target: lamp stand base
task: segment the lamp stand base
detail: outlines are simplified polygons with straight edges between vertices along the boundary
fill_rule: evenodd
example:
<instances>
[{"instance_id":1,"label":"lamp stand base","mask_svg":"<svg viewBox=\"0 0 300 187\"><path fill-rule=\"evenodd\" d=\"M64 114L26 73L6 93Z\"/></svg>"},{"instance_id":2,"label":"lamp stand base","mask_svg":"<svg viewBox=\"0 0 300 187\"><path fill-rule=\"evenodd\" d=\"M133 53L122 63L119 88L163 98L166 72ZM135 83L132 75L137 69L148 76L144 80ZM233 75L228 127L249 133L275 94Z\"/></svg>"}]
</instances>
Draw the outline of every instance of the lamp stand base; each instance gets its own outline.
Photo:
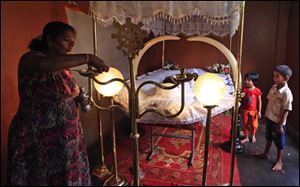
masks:
<instances>
[{"instance_id":1,"label":"lamp stand base","mask_svg":"<svg viewBox=\"0 0 300 187\"><path fill-rule=\"evenodd\" d=\"M244 152L245 148L245 147L240 141L236 141L235 150L236 154L239 154ZM227 152L230 153L231 153L231 141L229 140L221 144L222 149Z\"/></svg>"},{"instance_id":2,"label":"lamp stand base","mask_svg":"<svg viewBox=\"0 0 300 187\"><path fill-rule=\"evenodd\" d=\"M124 179L120 177L111 176L109 179L107 179L103 185L104 186L129 186L129 183Z\"/></svg>"},{"instance_id":3,"label":"lamp stand base","mask_svg":"<svg viewBox=\"0 0 300 187\"><path fill-rule=\"evenodd\" d=\"M96 166L92 172L92 175L96 177L100 180L102 181L106 179L113 174L107 169L107 168L104 164L100 164Z\"/></svg>"}]
</instances>

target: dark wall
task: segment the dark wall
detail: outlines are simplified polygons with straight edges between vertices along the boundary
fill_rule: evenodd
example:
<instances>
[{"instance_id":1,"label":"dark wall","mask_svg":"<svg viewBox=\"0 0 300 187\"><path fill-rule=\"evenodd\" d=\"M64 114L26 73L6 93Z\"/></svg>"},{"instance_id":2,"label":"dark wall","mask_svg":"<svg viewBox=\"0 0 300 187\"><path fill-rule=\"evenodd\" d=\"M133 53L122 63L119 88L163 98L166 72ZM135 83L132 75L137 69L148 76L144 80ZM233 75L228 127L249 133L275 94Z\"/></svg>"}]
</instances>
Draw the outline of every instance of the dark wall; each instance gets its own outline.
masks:
<instances>
[{"instance_id":1,"label":"dark wall","mask_svg":"<svg viewBox=\"0 0 300 187\"><path fill-rule=\"evenodd\" d=\"M201 42L190 42L186 41L186 36L180 35L181 40L173 41L165 41L165 60L172 62L182 67L188 68L189 67L204 67L210 65L214 63L219 63L226 62L226 58L222 54L221 52L214 47ZM142 59L138 68L138 74L141 74L150 70L153 70L161 67L162 51L162 42L156 44L145 53ZM225 45L229 47L229 38L216 38L212 36L211 37L219 41Z\"/></svg>"},{"instance_id":2,"label":"dark wall","mask_svg":"<svg viewBox=\"0 0 300 187\"><path fill-rule=\"evenodd\" d=\"M269 1L247 1L245 9L244 31L242 59L241 72L243 77L249 71L257 71L260 75L260 79L257 85L263 92L262 99L263 106L262 111L264 114L267 102L266 96L273 83L273 69L279 64L288 64L294 71L293 75L289 81L289 85L294 95L293 110L288 118L289 125L296 129L298 134L299 128L299 102L298 98L299 92L298 84L299 80L299 19L299 2ZM182 67L203 67L217 63L228 63L225 57L213 47L203 43L192 43L182 39L179 41L167 41L165 47L165 59L180 65ZM142 59L138 70L139 74L156 69L161 67L162 51L162 44L157 44L146 52ZM232 52L236 57L237 51L237 32L232 40ZM229 37L225 38L214 38L229 47Z\"/></svg>"},{"instance_id":3,"label":"dark wall","mask_svg":"<svg viewBox=\"0 0 300 187\"><path fill-rule=\"evenodd\" d=\"M293 107L293 112L290 113L289 118L289 120L290 124L295 128L287 128L291 130L287 131L294 137L292 138L298 141L296 141L298 144L299 140L299 2L297 1L292 1L294 2L290 2L290 8L288 24L287 49L286 47L286 63L291 67L293 71L293 75L289 81L289 85L293 94L294 98Z\"/></svg>"}]
</instances>

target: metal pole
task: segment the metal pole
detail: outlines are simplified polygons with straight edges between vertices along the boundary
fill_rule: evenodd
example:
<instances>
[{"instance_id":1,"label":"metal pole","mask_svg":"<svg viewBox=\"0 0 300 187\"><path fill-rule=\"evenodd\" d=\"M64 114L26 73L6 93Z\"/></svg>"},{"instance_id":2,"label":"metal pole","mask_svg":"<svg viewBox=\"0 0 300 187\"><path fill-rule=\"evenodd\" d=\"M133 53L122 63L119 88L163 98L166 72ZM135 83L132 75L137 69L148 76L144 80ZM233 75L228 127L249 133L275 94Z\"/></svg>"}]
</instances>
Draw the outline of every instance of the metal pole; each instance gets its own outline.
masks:
<instances>
[{"instance_id":1,"label":"metal pole","mask_svg":"<svg viewBox=\"0 0 300 187\"><path fill-rule=\"evenodd\" d=\"M124 186L129 184L121 177L119 175L118 177L117 162L116 143L116 132L115 127L114 112L114 108L111 108L110 111L110 118L112 126L112 142L113 160L113 174L108 180L107 179L103 185L104 186ZM109 106L113 106L114 105L112 97L110 99L111 105Z\"/></svg>"},{"instance_id":2,"label":"metal pole","mask_svg":"<svg viewBox=\"0 0 300 187\"><path fill-rule=\"evenodd\" d=\"M163 42L162 46L163 44L162 49L163 47L162 52L162 69L164 69L164 67L165 63L164 65L165 59L165 40L163 40Z\"/></svg>"},{"instance_id":3,"label":"metal pole","mask_svg":"<svg viewBox=\"0 0 300 187\"><path fill-rule=\"evenodd\" d=\"M130 104L131 110L131 120L132 132L130 136L131 139L133 139L133 173L134 181L133 185L135 186L139 186L140 185L139 174L139 164L138 147L139 147L138 143L139 135L137 129L137 124L136 122L137 114L136 110L137 112L136 100L138 100L135 89L135 80L132 61L130 61L130 84L131 84L130 88L131 100Z\"/></svg>"},{"instance_id":4,"label":"metal pole","mask_svg":"<svg viewBox=\"0 0 300 187\"><path fill-rule=\"evenodd\" d=\"M207 116L205 130L205 143L204 158L203 169L202 182L202 186L205 186L206 184L206 177L207 169L208 157L208 153L210 137L210 132L211 116L211 112L212 108L216 107L216 105L211 105L213 106L205 106L203 107L207 109Z\"/></svg>"},{"instance_id":5,"label":"metal pole","mask_svg":"<svg viewBox=\"0 0 300 187\"><path fill-rule=\"evenodd\" d=\"M165 63L164 65L165 59L165 40L163 40L163 44L161 45L163 45L162 56L162 69L164 69L164 67ZM164 34L166 34L166 21L164 21Z\"/></svg>"},{"instance_id":6,"label":"metal pole","mask_svg":"<svg viewBox=\"0 0 300 187\"><path fill-rule=\"evenodd\" d=\"M103 136L102 115L100 111L101 110L97 110L97 118L99 126L99 135L100 153L101 153L100 158L100 164L103 164L104 166L104 153L103 140ZM100 95L97 91L97 101L100 101Z\"/></svg>"},{"instance_id":7,"label":"metal pole","mask_svg":"<svg viewBox=\"0 0 300 187\"><path fill-rule=\"evenodd\" d=\"M104 161L104 156L103 139L102 120L102 116L100 111L97 107L97 116L99 131L99 141L100 157L100 161L99 165L98 165L93 169L92 174L98 178L102 181L103 180L109 176L111 175L111 173L107 168ZM97 100L99 103L100 99L100 95L101 94L97 93Z\"/></svg>"},{"instance_id":8,"label":"metal pole","mask_svg":"<svg viewBox=\"0 0 300 187\"><path fill-rule=\"evenodd\" d=\"M236 138L237 119L238 117L238 103L240 84L240 76L241 65L242 55L243 39L244 19L245 1L242 1L241 4L241 9L240 16L241 14L240 22L240 26L238 40L238 51L237 58L238 66L236 72L237 70L237 79L235 83L235 89L236 87L235 94L235 100L234 111L233 126L232 130L231 149L231 159L230 176L230 180L229 185L231 186L233 185L234 171L235 152Z\"/></svg>"},{"instance_id":9,"label":"metal pole","mask_svg":"<svg viewBox=\"0 0 300 187\"><path fill-rule=\"evenodd\" d=\"M232 37L230 35L229 44L229 49L232 53Z\"/></svg>"},{"instance_id":10,"label":"metal pole","mask_svg":"<svg viewBox=\"0 0 300 187\"><path fill-rule=\"evenodd\" d=\"M100 164L96 166L93 170L92 174L101 180L105 179L107 176L111 175L111 173L107 168L105 165L104 160L103 138L102 128L101 113L101 112L97 107L97 117L99 128L99 135L100 153ZM92 15L93 21L93 42L94 54L97 55L97 38L96 25L97 25L96 21L96 17L93 13ZM88 77L88 81L89 97L89 101L91 101L93 92L93 89L91 77ZM97 101L100 101L100 96L98 92L97 95ZM89 69L92 67L88 67Z\"/></svg>"},{"instance_id":11,"label":"metal pole","mask_svg":"<svg viewBox=\"0 0 300 187\"><path fill-rule=\"evenodd\" d=\"M113 173L116 179L118 178L117 167L116 149L116 136L115 123L113 113L114 112L113 109L113 107L110 112L110 117L112 125L112 133L113 149L113 162L114 166ZM111 106L113 105L113 101L111 97Z\"/></svg>"}]
</instances>

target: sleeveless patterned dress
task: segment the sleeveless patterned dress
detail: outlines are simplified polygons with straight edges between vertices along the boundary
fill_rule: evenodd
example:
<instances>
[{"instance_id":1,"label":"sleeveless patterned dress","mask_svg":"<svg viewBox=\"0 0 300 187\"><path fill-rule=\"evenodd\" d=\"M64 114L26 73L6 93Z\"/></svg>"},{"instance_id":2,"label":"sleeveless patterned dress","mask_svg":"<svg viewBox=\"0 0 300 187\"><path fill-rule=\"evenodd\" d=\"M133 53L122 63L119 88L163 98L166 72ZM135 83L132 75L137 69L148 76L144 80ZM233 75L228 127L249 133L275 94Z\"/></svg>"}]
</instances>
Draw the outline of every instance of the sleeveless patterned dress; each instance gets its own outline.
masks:
<instances>
[{"instance_id":1,"label":"sleeveless patterned dress","mask_svg":"<svg viewBox=\"0 0 300 187\"><path fill-rule=\"evenodd\" d=\"M78 108L73 95L76 89L76 85L73 77L68 70L64 70L46 73L39 73L30 76L26 75L19 69L18 85L20 101L20 104L16 115L12 121L9 131L8 142L8 174L11 185L36 185L40 186L45 185L57 185L84 186L91 185L91 179L86 146L84 142L83 133L79 115Z\"/></svg>"}]
</instances>

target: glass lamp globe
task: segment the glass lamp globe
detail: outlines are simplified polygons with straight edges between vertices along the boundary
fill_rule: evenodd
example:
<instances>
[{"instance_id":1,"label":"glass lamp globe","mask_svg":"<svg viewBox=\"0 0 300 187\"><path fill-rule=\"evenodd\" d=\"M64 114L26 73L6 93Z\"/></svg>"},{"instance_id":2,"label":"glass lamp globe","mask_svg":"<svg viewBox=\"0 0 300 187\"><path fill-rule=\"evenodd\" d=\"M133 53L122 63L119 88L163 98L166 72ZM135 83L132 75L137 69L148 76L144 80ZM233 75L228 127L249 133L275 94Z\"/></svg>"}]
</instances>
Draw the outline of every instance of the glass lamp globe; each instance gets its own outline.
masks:
<instances>
[{"instance_id":1,"label":"glass lamp globe","mask_svg":"<svg viewBox=\"0 0 300 187\"><path fill-rule=\"evenodd\" d=\"M99 84L95 82L94 81L94 86L97 92L104 96L110 97L108 96L113 96L119 92L120 92L123 87L123 83L122 83L118 81L115 81L108 84L104 85ZM112 79L117 78L124 79L124 78L121 72L115 68L111 67L109 67L109 71L108 72L104 72L100 74L95 77L99 82L106 82Z\"/></svg>"},{"instance_id":2,"label":"glass lamp globe","mask_svg":"<svg viewBox=\"0 0 300 187\"><path fill-rule=\"evenodd\" d=\"M204 105L208 106L217 105L224 97L226 93L226 87L223 79L218 76L218 75L211 73L205 73L197 78L194 88L194 93L197 99Z\"/></svg>"}]
</instances>

